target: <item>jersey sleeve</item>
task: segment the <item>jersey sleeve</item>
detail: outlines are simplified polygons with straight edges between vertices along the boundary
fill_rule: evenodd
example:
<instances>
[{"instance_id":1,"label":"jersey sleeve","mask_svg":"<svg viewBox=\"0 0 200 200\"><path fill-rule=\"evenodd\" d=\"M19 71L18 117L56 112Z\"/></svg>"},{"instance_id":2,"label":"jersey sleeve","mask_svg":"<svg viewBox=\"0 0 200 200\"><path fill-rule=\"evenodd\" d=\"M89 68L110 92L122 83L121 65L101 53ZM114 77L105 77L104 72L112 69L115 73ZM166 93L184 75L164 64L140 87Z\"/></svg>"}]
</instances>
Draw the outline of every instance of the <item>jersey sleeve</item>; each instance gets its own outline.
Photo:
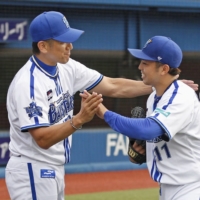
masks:
<instances>
[{"instance_id":1,"label":"jersey sleeve","mask_svg":"<svg viewBox=\"0 0 200 200\"><path fill-rule=\"evenodd\" d=\"M25 132L29 129L32 128L45 126L49 126L48 114L49 104L41 83L40 87L36 85L37 83L34 84L34 79L33 75L31 79L30 77L30 80L23 81L19 80L17 84L17 89L16 86L13 92L13 104L16 110L17 115L18 115L21 131ZM28 77L23 78L28 80ZM31 83L29 84L26 83Z\"/></svg>"},{"instance_id":2,"label":"jersey sleeve","mask_svg":"<svg viewBox=\"0 0 200 200\"><path fill-rule=\"evenodd\" d=\"M110 111L106 111L104 115L104 119L112 129L128 137L136 139L145 140L149 140L162 135L163 133L163 129L153 120L149 118L130 118L122 116L114 112Z\"/></svg>"},{"instance_id":3,"label":"jersey sleeve","mask_svg":"<svg viewBox=\"0 0 200 200\"><path fill-rule=\"evenodd\" d=\"M166 136L170 139L178 132L179 132L190 123L191 123L192 115L192 111L194 107L194 105L193 98L184 94L176 94L172 93L172 95L169 93L163 95L160 101L157 105L153 112L149 117L155 120L166 132Z\"/></svg>"},{"instance_id":4,"label":"jersey sleeve","mask_svg":"<svg viewBox=\"0 0 200 200\"><path fill-rule=\"evenodd\" d=\"M91 69L80 63L76 61L71 59L70 61L70 65L72 65L72 67L74 74L74 83L73 85L75 93L77 91L83 92L81 91L86 90L88 91L95 87L96 86L102 81L103 77L104 76L95 70Z\"/></svg>"}]
</instances>

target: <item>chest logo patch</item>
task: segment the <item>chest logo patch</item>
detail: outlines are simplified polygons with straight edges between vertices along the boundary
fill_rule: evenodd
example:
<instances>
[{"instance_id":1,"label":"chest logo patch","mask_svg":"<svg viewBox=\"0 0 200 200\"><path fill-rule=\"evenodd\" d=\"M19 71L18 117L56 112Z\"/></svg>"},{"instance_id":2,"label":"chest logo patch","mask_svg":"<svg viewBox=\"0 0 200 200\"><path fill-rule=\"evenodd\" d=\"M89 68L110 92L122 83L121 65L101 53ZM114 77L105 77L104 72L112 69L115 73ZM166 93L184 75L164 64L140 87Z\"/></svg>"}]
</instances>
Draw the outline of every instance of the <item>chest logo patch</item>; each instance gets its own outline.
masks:
<instances>
[{"instance_id":1,"label":"chest logo patch","mask_svg":"<svg viewBox=\"0 0 200 200\"><path fill-rule=\"evenodd\" d=\"M47 90L47 94L48 102L51 98L52 100L53 94L52 89L51 88L48 92Z\"/></svg>"},{"instance_id":2,"label":"chest logo patch","mask_svg":"<svg viewBox=\"0 0 200 200\"><path fill-rule=\"evenodd\" d=\"M165 116L166 117L168 117L171 113L159 108L156 108L154 112L157 113L159 113Z\"/></svg>"}]
</instances>

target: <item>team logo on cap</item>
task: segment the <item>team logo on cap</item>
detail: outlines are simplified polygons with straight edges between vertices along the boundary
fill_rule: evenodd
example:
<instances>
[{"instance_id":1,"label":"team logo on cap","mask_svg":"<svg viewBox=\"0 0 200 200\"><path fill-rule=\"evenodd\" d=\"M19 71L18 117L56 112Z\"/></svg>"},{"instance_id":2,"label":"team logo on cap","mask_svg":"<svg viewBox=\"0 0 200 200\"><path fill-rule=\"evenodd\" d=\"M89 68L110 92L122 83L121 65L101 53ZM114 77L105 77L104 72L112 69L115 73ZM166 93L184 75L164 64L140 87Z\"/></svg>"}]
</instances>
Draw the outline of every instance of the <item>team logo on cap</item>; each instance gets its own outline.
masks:
<instances>
[{"instance_id":1,"label":"team logo on cap","mask_svg":"<svg viewBox=\"0 0 200 200\"><path fill-rule=\"evenodd\" d=\"M152 41L150 38L145 44L143 48L146 48L148 44L150 44Z\"/></svg>"},{"instance_id":2,"label":"team logo on cap","mask_svg":"<svg viewBox=\"0 0 200 200\"><path fill-rule=\"evenodd\" d=\"M68 22L66 18L67 17L63 17L63 21L65 24L68 29L70 27Z\"/></svg>"}]
</instances>

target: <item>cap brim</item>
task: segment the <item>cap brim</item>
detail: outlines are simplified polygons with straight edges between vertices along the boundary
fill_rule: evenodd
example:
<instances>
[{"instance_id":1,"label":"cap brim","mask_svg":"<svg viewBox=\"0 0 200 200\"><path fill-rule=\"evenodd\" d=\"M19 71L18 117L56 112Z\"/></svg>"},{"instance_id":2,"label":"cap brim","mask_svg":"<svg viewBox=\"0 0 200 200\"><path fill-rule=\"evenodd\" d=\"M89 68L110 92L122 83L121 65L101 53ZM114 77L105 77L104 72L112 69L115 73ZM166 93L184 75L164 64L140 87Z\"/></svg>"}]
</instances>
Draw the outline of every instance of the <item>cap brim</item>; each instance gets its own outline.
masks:
<instances>
[{"instance_id":1,"label":"cap brim","mask_svg":"<svg viewBox=\"0 0 200 200\"><path fill-rule=\"evenodd\" d=\"M77 40L84 32L84 31L76 29L70 28L69 27L68 31L63 34L53 38L55 40L62 42L71 43Z\"/></svg>"},{"instance_id":2,"label":"cap brim","mask_svg":"<svg viewBox=\"0 0 200 200\"><path fill-rule=\"evenodd\" d=\"M128 49L128 50L131 54L132 55L137 58L143 60L156 61L156 60L152 58L145 54L142 50L138 49Z\"/></svg>"}]
</instances>

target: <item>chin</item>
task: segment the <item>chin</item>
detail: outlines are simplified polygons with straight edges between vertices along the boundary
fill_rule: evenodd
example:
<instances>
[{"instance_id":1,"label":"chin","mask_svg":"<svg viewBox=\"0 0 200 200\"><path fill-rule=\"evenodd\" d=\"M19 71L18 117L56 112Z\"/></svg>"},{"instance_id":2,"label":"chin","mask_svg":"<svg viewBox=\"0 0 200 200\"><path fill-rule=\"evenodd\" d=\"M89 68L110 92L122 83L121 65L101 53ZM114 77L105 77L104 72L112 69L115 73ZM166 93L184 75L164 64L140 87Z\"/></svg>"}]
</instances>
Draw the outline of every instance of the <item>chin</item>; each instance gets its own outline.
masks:
<instances>
[{"instance_id":1,"label":"chin","mask_svg":"<svg viewBox=\"0 0 200 200\"><path fill-rule=\"evenodd\" d=\"M69 58L65 59L64 59L59 62L59 63L64 64L66 64L69 60Z\"/></svg>"},{"instance_id":2,"label":"chin","mask_svg":"<svg viewBox=\"0 0 200 200\"><path fill-rule=\"evenodd\" d=\"M146 85L152 85L147 81L143 80L143 83Z\"/></svg>"}]
</instances>

